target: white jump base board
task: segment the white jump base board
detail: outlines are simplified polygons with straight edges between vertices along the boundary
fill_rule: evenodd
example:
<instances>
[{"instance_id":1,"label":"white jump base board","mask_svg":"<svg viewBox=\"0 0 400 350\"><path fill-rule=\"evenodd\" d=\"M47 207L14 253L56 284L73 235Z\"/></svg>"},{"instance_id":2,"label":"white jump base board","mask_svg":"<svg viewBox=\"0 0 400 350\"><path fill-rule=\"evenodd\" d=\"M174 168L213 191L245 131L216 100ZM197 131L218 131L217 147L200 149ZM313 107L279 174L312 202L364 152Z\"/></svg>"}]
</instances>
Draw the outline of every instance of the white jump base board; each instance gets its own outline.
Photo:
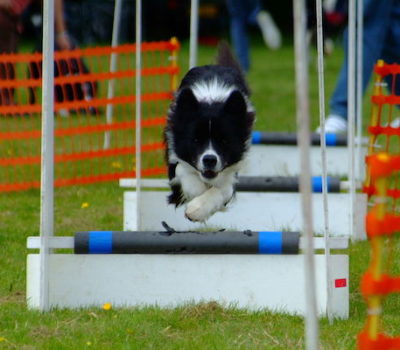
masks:
<instances>
[{"instance_id":1,"label":"white jump base board","mask_svg":"<svg viewBox=\"0 0 400 350\"><path fill-rule=\"evenodd\" d=\"M173 228L180 231L201 229L206 227L215 228L222 228L230 230L277 231L301 231L303 226L302 221L301 198L298 193L285 193L275 192L271 193L261 192L236 192L236 198L226 211L216 213L204 224L191 222L184 217L184 206L177 208L166 203L167 191L151 191L143 190L141 194L141 204L139 210L140 220L137 219L137 195L135 191L124 191L124 231L146 230L153 231L164 230L160 222L165 221ZM335 236L349 237L351 215L349 195L345 193L330 193L328 196L330 235ZM367 208L367 198L365 194L356 194L356 200L357 222L353 240L366 239L365 226L365 219ZM314 231L317 234L324 234L323 197L319 192L312 195L313 207Z\"/></svg>"},{"instance_id":2,"label":"white jump base board","mask_svg":"<svg viewBox=\"0 0 400 350\"><path fill-rule=\"evenodd\" d=\"M253 145L250 149L249 155L244 167L240 172L240 175L253 176L295 176L301 173L299 149L297 146L263 145ZM347 147L326 147L327 169L328 174L332 176L343 176L347 177L348 171L348 151ZM321 176L322 172L321 147L317 146L310 146L310 157L311 171L313 176ZM366 148L362 147L359 159L364 159L367 153ZM361 175L365 173L364 162L362 163Z\"/></svg>"},{"instance_id":3,"label":"white jump base board","mask_svg":"<svg viewBox=\"0 0 400 350\"><path fill-rule=\"evenodd\" d=\"M225 306L233 306L250 310L268 309L274 311L303 315L306 314L304 268L304 255L94 255L50 254L49 259L49 307L66 308L99 307L109 302L115 307L130 307L154 305L164 308L170 308L191 303L215 301ZM331 255L330 260L332 278L329 284L332 296L331 307L333 315L338 318L348 318L349 308L349 296L348 255ZM40 292L40 254L29 254L27 258L27 299L28 307L34 309L39 308ZM315 255L318 312L320 316L324 316L327 309L326 259L324 255Z\"/></svg>"}]
</instances>

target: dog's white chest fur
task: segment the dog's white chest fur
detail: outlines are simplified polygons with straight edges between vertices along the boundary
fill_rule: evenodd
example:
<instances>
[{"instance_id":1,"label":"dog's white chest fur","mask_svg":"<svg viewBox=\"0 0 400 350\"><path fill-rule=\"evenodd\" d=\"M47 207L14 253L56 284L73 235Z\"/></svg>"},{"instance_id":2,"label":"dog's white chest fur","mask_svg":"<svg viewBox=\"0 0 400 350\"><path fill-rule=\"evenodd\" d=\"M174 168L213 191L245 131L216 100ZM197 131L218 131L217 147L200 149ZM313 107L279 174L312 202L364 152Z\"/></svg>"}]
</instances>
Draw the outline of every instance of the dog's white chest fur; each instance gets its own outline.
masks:
<instances>
[{"instance_id":1,"label":"dog's white chest fur","mask_svg":"<svg viewBox=\"0 0 400 350\"><path fill-rule=\"evenodd\" d=\"M205 221L216 212L225 209L227 203L232 199L234 192L234 185L236 182L236 173L239 167L239 163L233 166L220 172L216 178L205 182L197 171L187 164L183 162L177 164L176 171L176 176L175 181L179 182L182 188L182 192L188 202L186 208L185 215L189 220L202 222Z\"/></svg>"}]
</instances>

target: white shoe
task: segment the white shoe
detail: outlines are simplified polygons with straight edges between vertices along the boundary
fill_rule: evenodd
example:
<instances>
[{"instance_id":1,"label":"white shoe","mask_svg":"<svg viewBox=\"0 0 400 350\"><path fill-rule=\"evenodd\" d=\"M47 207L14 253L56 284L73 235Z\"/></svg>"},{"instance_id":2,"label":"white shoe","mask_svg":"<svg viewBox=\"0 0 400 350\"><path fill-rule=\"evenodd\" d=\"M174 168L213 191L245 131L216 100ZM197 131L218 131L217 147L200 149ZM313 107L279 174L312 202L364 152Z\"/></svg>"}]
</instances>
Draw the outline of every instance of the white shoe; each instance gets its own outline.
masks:
<instances>
[{"instance_id":1,"label":"white shoe","mask_svg":"<svg viewBox=\"0 0 400 350\"><path fill-rule=\"evenodd\" d=\"M281 48L281 34L278 28L269 13L265 11L260 11L256 17L257 22L261 30L265 44L271 49L274 50Z\"/></svg>"},{"instance_id":2,"label":"white shoe","mask_svg":"<svg viewBox=\"0 0 400 350\"><path fill-rule=\"evenodd\" d=\"M390 123L390 125L393 129L394 128L399 128L400 126L400 117L396 118Z\"/></svg>"},{"instance_id":3,"label":"white shoe","mask_svg":"<svg viewBox=\"0 0 400 350\"><path fill-rule=\"evenodd\" d=\"M66 109L60 109L58 112L59 115L64 118L68 118L69 116L69 111Z\"/></svg>"},{"instance_id":4,"label":"white shoe","mask_svg":"<svg viewBox=\"0 0 400 350\"><path fill-rule=\"evenodd\" d=\"M325 121L325 133L343 133L347 132L347 121L343 118L341 116L335 115L329 115L327 119ZM316 131L318 133L322 132L321 131L321 127L318 127Z\"/></svg>"}]
</instances>

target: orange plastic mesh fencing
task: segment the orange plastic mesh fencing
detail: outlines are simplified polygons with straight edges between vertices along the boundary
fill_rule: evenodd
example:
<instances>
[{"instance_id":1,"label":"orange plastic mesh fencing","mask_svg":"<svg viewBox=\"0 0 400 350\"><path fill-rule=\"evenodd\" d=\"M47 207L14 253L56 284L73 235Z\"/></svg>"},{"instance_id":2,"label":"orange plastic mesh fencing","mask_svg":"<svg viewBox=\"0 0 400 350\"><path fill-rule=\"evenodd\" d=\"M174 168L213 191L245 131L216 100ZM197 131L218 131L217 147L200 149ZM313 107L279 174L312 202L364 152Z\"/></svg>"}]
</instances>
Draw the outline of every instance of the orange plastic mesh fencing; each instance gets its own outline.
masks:
<instances>
[{"instance_id":1,"label":"orange plastic mesh fencing","mask_svg":"<svg viewBox=\"0 0 400 350\"><path fill-rule=\"evenodd\" d=\"M116 180L122 177L135 177L135 57L136 47L133 43L114 47L98 47L59 52L55 52L54 68L55 82L54 90L55 114L55 186L73 185ZM41 143L41 70L42 54L0 54L0 191L11 191L40 187ZM141 147L142 163L142 177L166 174L162 131L166 120L166 113L175 87L178 70L176 59L180 44L174 39L169 42L142 43L142 143ZM112 54L116 58L117 68L112 71L110 65Z\"/></svg>"},{"instance_id":2,"label":"orange plastic mesh fencing","mask_svg":"<svg viewBox=\"0 0 400 350\"><path fill-rule=\"evenodd\" d=\"M370 264L361 281L361 292L367 304L368 310L367 318L364 328L358 336L358 349L371 350L400 349L400 337L389 336L384 330L385 326L383 318L384 300L389 294L400 293L400 274L395 263L394 249L396 236L400 231L400 216L398 203L400 196L400 150L399 145L400 127L394 119L395 105L400 103L400 98L397 94L396 79L400 71L400 65L395 64L387 65L380 60L375 69L376 77L373 95L371 99L372 103L371 121L369 129L370 134L369 153L366 159L367 167L367 174L364 190L369 196L371 208L366 216L366 229L371 248Z\"/></svg>"}]
</instances>

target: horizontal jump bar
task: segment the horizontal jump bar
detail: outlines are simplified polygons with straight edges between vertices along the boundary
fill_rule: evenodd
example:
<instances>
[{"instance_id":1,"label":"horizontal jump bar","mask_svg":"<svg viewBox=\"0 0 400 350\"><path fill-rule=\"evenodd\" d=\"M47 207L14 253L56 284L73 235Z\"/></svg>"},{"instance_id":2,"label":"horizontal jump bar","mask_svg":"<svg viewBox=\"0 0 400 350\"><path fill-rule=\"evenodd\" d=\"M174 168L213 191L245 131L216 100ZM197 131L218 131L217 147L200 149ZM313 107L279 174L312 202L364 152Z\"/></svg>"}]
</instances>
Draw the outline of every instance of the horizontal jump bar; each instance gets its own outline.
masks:
<instances>
[{"instance_id":1,"label":"horizontal jump bar","mask_svg":"<svg viewBox=\"0 0 400 350\"><path fill-rule=\"evenodd\" d=\"M253 131L252 136L252 144L280 145L297 145L297 133L281 132L271 132ZM347 134L342 134L326 133L326 146L347 146ZM310 137L311 137L311 145L320 145L320 134L316 133L312 133ZM363 138L361 142L366 145L367 139Z\"/></svg>"},{"instance_id":2,"label":"horizontal jump bar","mask_svg":"<svg viewBox=\"0 0 400 350\"><path fill-rule=\"evenodd\" d=\"M49 248L54 249L74 249L75 245L75 237L71 236L63 236L65 237L58 236L48 237L48 244ZM330 237L328 241L329 243L330 249L348 249L348 239L344 237ZM28 237L27 242L27 249L40 249L40 237ZM314 237L314 249L325 249L325 238L321 237ZM299 249L302 250L304 249L304 241L301 236L299 239ZM129 233L133 234L135 232L120 232L128 235Z\"/></svg>"},{"instance_id":3,"label":"horizontal jump bar","mask_svg":"<svg viewBox=\"0 0 400 350\"><path fill-rule=\"evenodd\" d=\"M299 181L298 177L293 177L273 176L269 177L257 176L239 176L239 180L236 186L236 190L241 191L289 192L299 192ZM337 193L348 189L348 182L339 180L339 178L328 176L327 179L328 192ZM168 181L167 179L141 179L141 186L151 188L169 188ZM318 193L322 192L322 176L314 176L311 180L312 188L313 192ZM120 187L136 187L136 179L120 179Z\"/></svg>"},{"instance_id":4,"label":"horizontal jump bar","mask_svg":"<svg viewBox=\"0 0 400 350\"><path fill-rule=\"evenodd\" d=\"M74 243L74 252L77 254L297 254L299 251L299 240L300 234L297 232L258 232L247 230L249 231L235 232L222 231L216 232L144 232L143 231L131 232L93 231L76 233Z\"/></svg>"},{"instance_id":5,"label":"horizontal jump bar","mask_svg":"<svg viewBox=\"0 0 400 350\"><path fill-rule=\"evenodd\" d=\"M299 192L299 177L289 177L279 176L271 177L249 176L243 176L239 177L239 181L236 186L236 190L241 191L256 191L279 192ZM327 176L327 188L328 192L336 193L340 192L342 188L340 178ZM316 193L321 193L323 189L322 178L321 176L314 176L311 180L312 191Z\"/></svg>"}]
</instances>

